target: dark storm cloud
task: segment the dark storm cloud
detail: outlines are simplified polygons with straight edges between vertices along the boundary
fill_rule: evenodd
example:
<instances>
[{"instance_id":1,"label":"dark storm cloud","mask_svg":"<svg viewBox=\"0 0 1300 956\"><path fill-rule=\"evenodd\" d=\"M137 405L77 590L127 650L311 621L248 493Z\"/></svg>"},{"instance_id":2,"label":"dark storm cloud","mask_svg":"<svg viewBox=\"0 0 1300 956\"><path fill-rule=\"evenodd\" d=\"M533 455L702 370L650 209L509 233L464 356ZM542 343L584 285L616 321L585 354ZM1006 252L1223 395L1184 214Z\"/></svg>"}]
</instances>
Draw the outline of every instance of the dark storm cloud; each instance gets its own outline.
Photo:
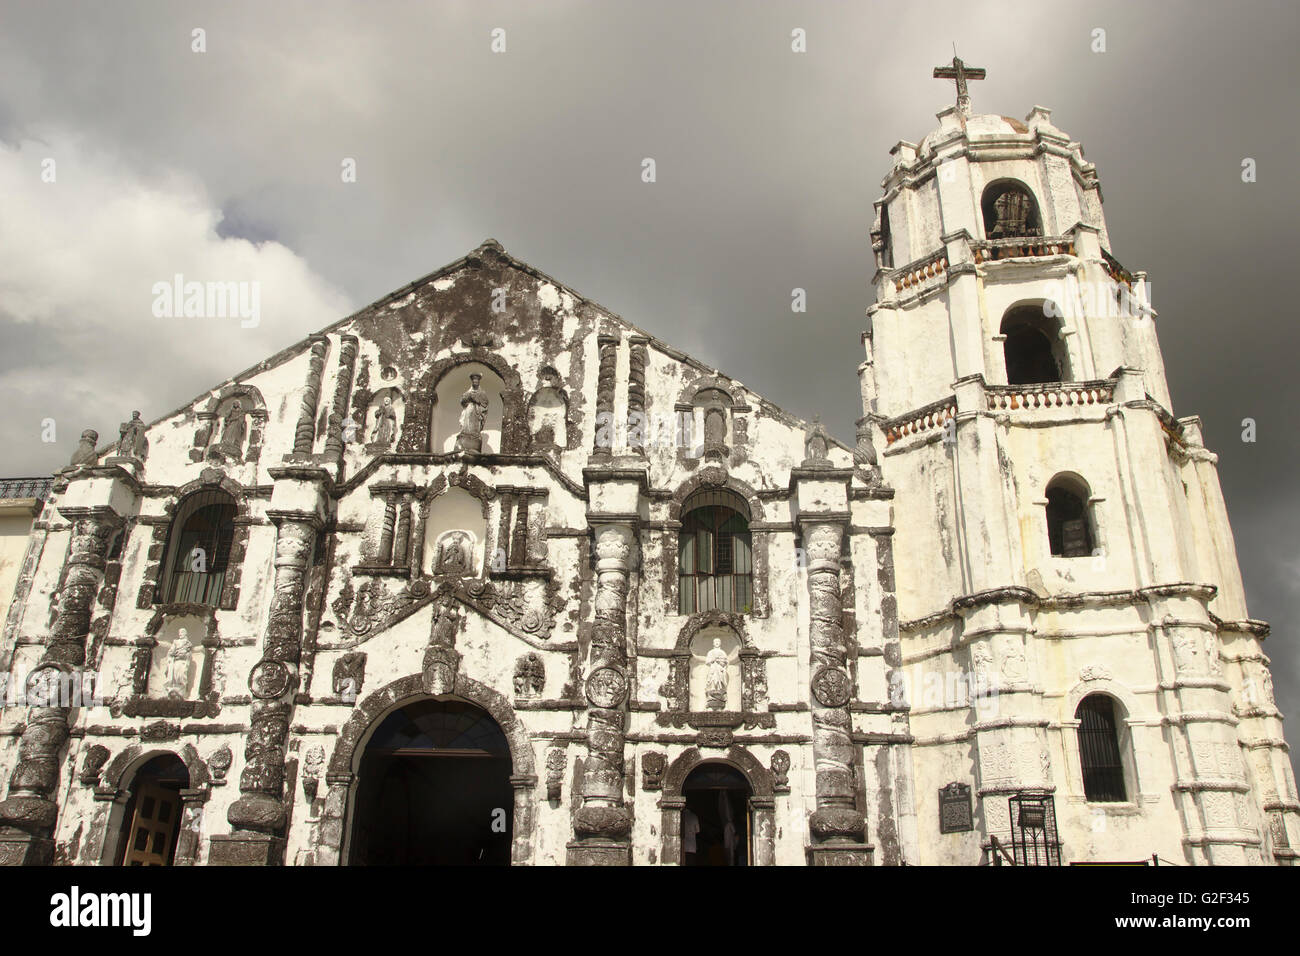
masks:
<instances>
[{"instance_id":1,"label":"dark storm cloud","mask_svg":"<svg viewBox=\"0 0 1300 956\"><path fill-rule=\"evenodd\" d=\"M846 441L859 410L855 372L872 268L867 232L892 144L922 138L954 94L929 71L957 51L990 74L971 88L976 110L1022 117L1038 102L1098 166L1113 249L1125 266L1150 273L1176 415L1203 415L1231 513L1253 616L1274 622L1269 642L1283 711L1300 711L1300 659L1294 622L1300 609L1300 512L1295 503L1298 327L1292 306L1297 140L1297 15L1291 3L891 4L256 4L6 4L0 48L0 129L7 144L69 129L145 184L193 176L227 218L215 235L280 241L359 306L460 255L486 238L806 418L818 413ZM339 316L268 317L265 333L195 357L177 340L138 357L151 417ZM50 347L62 348L61 374L45 368L38 384L46 393L95 397L79 415L111 429L128 408L100 409L119 396L88 389L111 346L86 335L12 337L4 325L4 351L44 367ZM1 427L8 472L44 472L63 461L10 415ZM809 313L795 317L788 306L792 287L807 289ZM491 28L507 29L507 53L489 52ZM340 184L343 158L357 159L358 183ZM808 53L789 52L793 27L807 30ZM1258 183L1241 183L1242 158L1258 161ZM208 53L190 52L192 28L206 29ZM656 159L658 182L639 181L642 158ZM1244 417L1258 421L1258 443L1239 440ZM1092 29L1106 29L1107 53L1091 52ZM162 249L156 272L175 271Z\"/></svg>"}]
</instances>

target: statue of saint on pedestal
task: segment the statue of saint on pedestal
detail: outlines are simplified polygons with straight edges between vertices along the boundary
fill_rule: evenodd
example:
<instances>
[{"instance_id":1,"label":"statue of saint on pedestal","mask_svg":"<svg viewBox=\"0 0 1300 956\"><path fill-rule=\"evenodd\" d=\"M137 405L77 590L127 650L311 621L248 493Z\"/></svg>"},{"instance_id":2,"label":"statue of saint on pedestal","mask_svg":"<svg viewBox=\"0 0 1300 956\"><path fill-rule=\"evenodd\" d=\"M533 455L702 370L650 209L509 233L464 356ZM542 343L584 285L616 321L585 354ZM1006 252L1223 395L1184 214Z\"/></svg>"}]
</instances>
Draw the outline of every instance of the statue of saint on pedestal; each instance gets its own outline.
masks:
<instances>
[{"instance_id":1,"label":"statue of saint on pedestal","mask_svg":"<svg viewBox=\"0 0 1300 956\"><path fill-rule=\"evenodd\" d=\"M145 423L141 420L140 411L133 411L131 419L120 425L120 438L117 450L118 456L143 459Z\"/></svg>"},{"instance_id":2,"label":"statue of saint on pedestal","mask_svg":"<svg viewBox=\"0 0 1300 956\"><path fill-rule=\"evenodd\" d=\"M187 696L192 666L192 654L193 644L188 638L187 629L182 627L178 631L178 635L168 651L167 659L165 687L169 697L183 699Z\"/></svg>"},{"instance_id":3,"label":"statue of saint on pedestal","mask_svg":"<svg viewBox=\"0 0 1300 956\"><path fill-rule=\"evenodd\" d=\"M728 670L729 656L721 647L721 639L714 637L712 649L705 655L706 670L707 668L705 690L707 708L713 710L725 710L727 700Z\"/></svg>"},{"instance_id":4,"label":"statue of saint on pedestal","mask_svg":"<svg viewBox=\"0 0 1300 956\"><path fill-rule=\"evenodd\" d=\"M377 421L374 441L386 447L390 446L395 438L397 425L397 416L390 396L385 396L381 407L377 409Z\"/></svg>"},{"instance_id":5,"label":"statue of saint on pedestal","mask_svg":"<svg viewBox=\"0 0 1300 956\"><path fill-rule=\"evenodd\" d=\"M470 375L471 387L461 396L460 403L462 410L460 421L461 429L456 441L456 451L479 452L483 451L482 433L486 420L489 404L488 394L479 387L483 376L477 372Z\"/></svg>"},{"instance_id":6,"label":"statue of saint on pedestal","mask_svg":"<svg viewBox=\"0 0 1300 956\"><path fill-rule=\"evenodd\" d=\"M95 446L98 439L98 433L92 429L86 429L81 434L78 446L71 457L69 466L92 465L97 464L97 456Z\"/></svg>"},{"instance_id":7,"label":"statue of saint on pedestal","mask_svg":"<svg viewBox=\"0 0 1300 956\"><path fill-rule=\"evenodd\" d=\"M236 398L223 418L223 428L220 442L218 446L220 450L232 456L241 456L243 452L243 446L246 430L245 413L242 402Z\"/></svg>"}]
</instances>

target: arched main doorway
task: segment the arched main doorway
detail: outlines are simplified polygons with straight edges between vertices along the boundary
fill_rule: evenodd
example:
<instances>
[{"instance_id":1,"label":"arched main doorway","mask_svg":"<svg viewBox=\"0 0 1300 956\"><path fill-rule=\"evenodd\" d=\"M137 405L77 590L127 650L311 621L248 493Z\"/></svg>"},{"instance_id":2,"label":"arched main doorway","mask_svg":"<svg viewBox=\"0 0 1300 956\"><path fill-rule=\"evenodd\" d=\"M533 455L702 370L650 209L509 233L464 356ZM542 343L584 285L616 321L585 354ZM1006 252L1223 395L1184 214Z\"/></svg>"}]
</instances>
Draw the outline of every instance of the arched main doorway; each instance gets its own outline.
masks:
<instances>
[{"instance_id":1,"label":"arched main doorway","mask_svg":"<svg viewBox=\"0 0 1300 956\"><path fill-rule=\"evenodd\" d=\"M709 762L700 764L688 775L682 786L684 806L681 812L681 832L682 866L753 866L751 798L753 791L745 775L729 764Z\"/></svg>"},{"instance_id":2,"label":"arched main doorway","mask_svg":"<svg viewBox=\"0 0 1300 956\"><path fill-rule=\"evenodd\" d=\"M175 863L182 812L181 790L189 788L190 778L186 765L174 754L162 754L147 761L136 773L130 787L131 796L124 810L114 863L125 866L169 866Z\"/></svg>"},{"instance_id":3,"label":"arched main doorway","mask_svg":"<svg viewBox=\"0 0 1300 956\"><path fill-rule=\"evenodd\" d=\"M397 709L383 719L373 733L361 759L349 858L353 865L504 865L510 864L514 808L509 745L500 727L486 711L466 701L425 699Z\"/></svg>"}]
</instances>

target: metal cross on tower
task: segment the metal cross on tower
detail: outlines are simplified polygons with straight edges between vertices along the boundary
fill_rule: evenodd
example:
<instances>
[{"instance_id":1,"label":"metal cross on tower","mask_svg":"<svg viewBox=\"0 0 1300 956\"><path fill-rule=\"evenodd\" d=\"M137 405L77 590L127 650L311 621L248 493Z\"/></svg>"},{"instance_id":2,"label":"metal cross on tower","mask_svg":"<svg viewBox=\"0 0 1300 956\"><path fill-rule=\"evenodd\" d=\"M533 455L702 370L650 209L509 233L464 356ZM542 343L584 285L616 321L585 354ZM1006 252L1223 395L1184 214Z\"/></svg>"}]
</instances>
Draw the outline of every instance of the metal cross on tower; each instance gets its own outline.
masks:
<instances>
[{"instance_id":1,"label":"metal cross on tower","mask_svg":"<svg viewBox=\"0 0 1300 956\"><path fill-rule=\"evenodd\" d=\"M956 80L957 94L957 106L963 115L970 115L970 98L967 86L967 80L983 80L986 76L986 69L967 66L961 59L954 55L951 66L934 67L933 77L937 78L952 79Z\"/></svg>"}]
</instances>

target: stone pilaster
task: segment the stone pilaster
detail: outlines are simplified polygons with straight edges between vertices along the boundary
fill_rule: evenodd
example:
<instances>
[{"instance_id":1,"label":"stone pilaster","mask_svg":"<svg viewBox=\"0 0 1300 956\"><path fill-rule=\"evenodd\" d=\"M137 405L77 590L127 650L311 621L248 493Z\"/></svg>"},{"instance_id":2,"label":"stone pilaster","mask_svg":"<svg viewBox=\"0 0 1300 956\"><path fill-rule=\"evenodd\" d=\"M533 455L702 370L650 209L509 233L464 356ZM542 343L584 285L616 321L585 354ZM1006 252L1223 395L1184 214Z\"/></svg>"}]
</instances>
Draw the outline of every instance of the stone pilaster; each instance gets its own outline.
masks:
<instances>
[{"instance_id":1,"label":"stone pilaster","mask_svg":"<svg viewBox=\"0 0 1300 956\"><path fill-rule=\"evenodd\" d=\"M595 433L593 455L604 457L611 455L615 441L614 414L617 356L619 337L611 335L600 335L598 339L599 359L596 398L596 412Z\"/></svg>"},{"instance_id":2,"label":"stone pilaster","mask_svg":"<svg viewBox=\"0 0 1300 956\"><path fill-rule=\"evenodd\" d=\"M274 585L261 661L250 671L249 684L252 700L244 768L240 780L241 795L226 815L235 832L230 836L212 837L210 859L213 864L266 865L282 863L282 833L287 822L283 789L288 728L294 697L298 688L306 578L318 533L323 523L324 491L321 472L314 469L283 468L271 470L277 483L267 515L277 526Z\"/></svg>"},{"instance_id":3,"label":"stone pilaster","mask_svg":"<svg viewBox=\"0 0 1300 956\"><path fill-rule=\"evenodd\" d=\"M808 852L812 865L869 865L872 851L866 844L865 816L856 808L854 759L849 702L853 695L851 679L847 670L847 650L843 629L843 607L840 586L841 551L844 531L844 520L820 520L811 516L800 519L807 559L807 583L809 592L813 745L816 768L816 809L810 819L812 841Z\"/></svg>"},{"instance_id":4,"label":"stone pilaster","mask_svg":"<svg viewBox=\"0 0 1300 956\"><path fill-rule=\"evenodd\" d=\"M630 521L595 525L596 570L595 615L588 657L586 695L588 704L587 753L582 770L582 805L574 814L575 839L568 847L569 865L630 865L631 812L624 804L624 741L629 683L626 646L626 615L628 583L634 532Z\"/></svg>"},{"instance_id":5,"label":"stone pilaster","mask_svg":"<svg viewBox=\"0 0 1300 956\"><path fill-rule=\"evenodd\" d=\"M0 803L0 865L48 865L53 859L54 844L52 838L58 810L54 797L58 785L61 750L69 735L69 716L75 701L67 695L80 691L93 603L103 578L109 541L122 520L116 509L106 506L79 506L70 504L59 508L60 513L73 523L68 559L64 570L58 608L48 644L38 668L26 679L30 694L35 690L41 703L53 706L30 706L6 799ZM77 500L77 491L70 488L64 500ZM95 488L82 489L94 494Z\"/></svg>"},{"instance_id":6,"label":"stone pilaster","mask_svg":"<svg viewBox=\"0 0 1300 956\"><path fill-rule=\"evenodd\" d=\"M646 416L646 388L647 338L643 336L630 337L628 392L628 446L631 451L640 455L645 455L646 438L649 425Z\"/></svg>"}]
</instances>

